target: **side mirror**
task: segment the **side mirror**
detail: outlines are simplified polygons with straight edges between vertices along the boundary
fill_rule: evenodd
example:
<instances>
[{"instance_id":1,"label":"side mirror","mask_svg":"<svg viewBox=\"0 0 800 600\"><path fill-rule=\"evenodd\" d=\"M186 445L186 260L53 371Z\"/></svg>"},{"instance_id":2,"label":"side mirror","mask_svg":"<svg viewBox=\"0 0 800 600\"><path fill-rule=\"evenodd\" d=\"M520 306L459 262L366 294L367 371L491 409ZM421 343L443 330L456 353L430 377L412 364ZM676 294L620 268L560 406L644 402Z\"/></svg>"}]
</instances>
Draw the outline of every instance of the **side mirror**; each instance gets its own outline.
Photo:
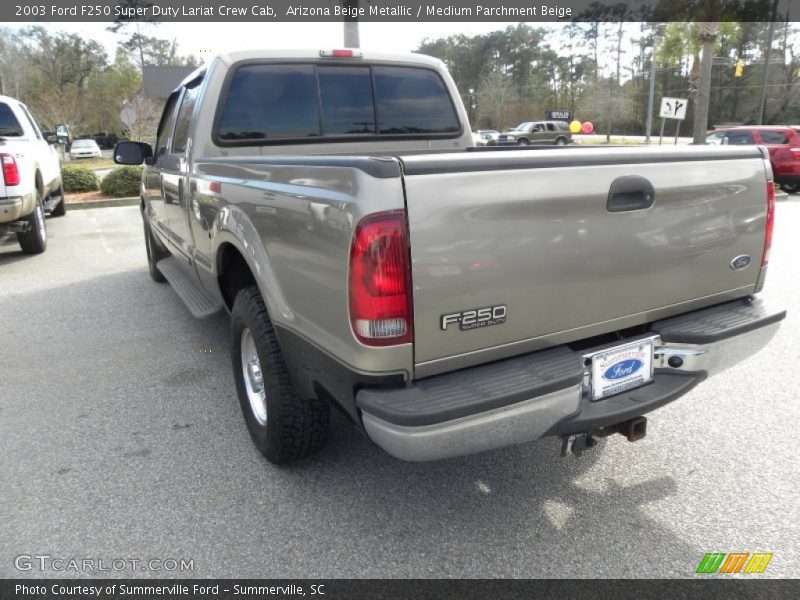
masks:
<instances>
[{"instance_id":1,"label":"side mirror","mask_svg":"<svg viewBox=\"0 0 800 600\"><path fill-rule=\"evenodd\" d=\"M127 165L139 165L146 161L149 164L148 160L153 156L152 148L149 144L141 142L119 142L114 149L114 162L118 164Z\"/></svg>"},{"instance_id":2,"label":"side mirror","mask_svg":"<svg viewBox=\"0 0 800 600\"><path fill-rule=\"evenodd\" d=\"M52 145L58 143L58 138L55 132L49 131L45 132L43 132L47 143Z\"/></svg>"}]
</instances>

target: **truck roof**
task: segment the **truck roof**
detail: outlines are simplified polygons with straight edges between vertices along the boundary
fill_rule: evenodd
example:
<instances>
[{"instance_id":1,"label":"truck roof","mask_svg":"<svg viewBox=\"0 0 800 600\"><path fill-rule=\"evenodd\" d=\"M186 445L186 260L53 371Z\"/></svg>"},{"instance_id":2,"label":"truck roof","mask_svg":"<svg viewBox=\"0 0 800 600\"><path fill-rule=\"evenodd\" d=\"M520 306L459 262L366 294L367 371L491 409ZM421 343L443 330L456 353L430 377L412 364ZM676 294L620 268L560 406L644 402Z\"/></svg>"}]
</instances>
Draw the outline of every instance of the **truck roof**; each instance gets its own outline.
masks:
<instances>
[{"instance_id":1,"label":"truck roof","mask_svg":"<svg viewBox=\"0 0 800 600\"><path fill-rule=\"evenodd\" d=\"M308 49L270 49L237 51L219 54L218 57L227 64L243 61L262 59L318 59L322 57L320 52L332 52L335 48L320 48ZM379 61L413 63L437 67L443 64L439 59L426 55L414 53L392 53L374 52L357 49L353 51L359 53L359 57L349 58L331 58L331 60L346 62L347 61Z\"/></svg>"}]
</instances>

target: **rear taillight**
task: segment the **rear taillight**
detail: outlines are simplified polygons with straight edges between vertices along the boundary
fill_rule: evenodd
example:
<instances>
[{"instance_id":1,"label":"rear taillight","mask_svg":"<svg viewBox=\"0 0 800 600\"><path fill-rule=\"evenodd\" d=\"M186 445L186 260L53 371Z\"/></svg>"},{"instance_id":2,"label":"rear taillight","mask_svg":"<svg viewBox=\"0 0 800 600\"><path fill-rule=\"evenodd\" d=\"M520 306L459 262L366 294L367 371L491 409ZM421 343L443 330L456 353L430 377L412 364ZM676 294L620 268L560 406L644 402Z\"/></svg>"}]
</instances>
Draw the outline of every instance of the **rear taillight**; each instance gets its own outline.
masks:
<instances>
[{"instance_id":1,"label":"rear taillight","mask_svg":"<svg viewBox=\"0 0 800 600\"><path fill-rule=\"evenodd\" d=\"M775 189L773 181L767 181L767 206L765 240L764 251L762 256L761 267L766 266L768 264L773 235L775 206Z\"/></svg>"},{"instance_id":2,"label":"rear taillight","mask_svg":"<svg viewBox=\"0 0 800 600\"><path fill-rule=\"evenodd\" d=\"M411 283L406 217L405 211L394 211L372 215L360 221L356 227L350 254L349 303L351 325L356 338L363 344L373 346L385 346L412 342L413 338Z\"/></svg>"},{"instance_id":3,"label":"rear taillight","mask_svg":"<svg viewBox=\"0 0 800 600\"><path fill-rule=\"evenodd\" d=\"M790 151L794 157L800 157L800 148L790 148Z\"/></svg>"},{"instance_id":4,"label":"rear taillight","mask_svg":"<svg viewBox=\"0 0 800 600\"><path fill-rule=\"evenodd\" d=\"M0 156L0 160L2 163L5 185L10 186L15 186L20 184L20 175L16 161L13 155L2 153Z\"/></svg>"}]
</instances>

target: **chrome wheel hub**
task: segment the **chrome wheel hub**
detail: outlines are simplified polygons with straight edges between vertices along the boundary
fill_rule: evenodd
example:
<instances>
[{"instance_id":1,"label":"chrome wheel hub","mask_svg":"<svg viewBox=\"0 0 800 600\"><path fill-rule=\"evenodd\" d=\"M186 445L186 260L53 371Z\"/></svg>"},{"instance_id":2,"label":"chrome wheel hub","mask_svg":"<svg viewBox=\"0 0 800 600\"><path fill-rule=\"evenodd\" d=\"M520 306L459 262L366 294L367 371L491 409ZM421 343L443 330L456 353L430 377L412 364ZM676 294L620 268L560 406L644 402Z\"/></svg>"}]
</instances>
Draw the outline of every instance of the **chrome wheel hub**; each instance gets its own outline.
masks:
<instances>
[{"instance_id":1,"label":"chrome wheel hub","mask_svg":"<svg viewBox=\"0 0 800 600\"><path fill-rule=\"evenodd\" d=\"M249 329L245 328L242 333L240 348L241 348L241 356L242 372L245 388L253 415L260 425L264 425L267 420L267 409L263 375L253 336Z\"/></svg>"}]
</instances>

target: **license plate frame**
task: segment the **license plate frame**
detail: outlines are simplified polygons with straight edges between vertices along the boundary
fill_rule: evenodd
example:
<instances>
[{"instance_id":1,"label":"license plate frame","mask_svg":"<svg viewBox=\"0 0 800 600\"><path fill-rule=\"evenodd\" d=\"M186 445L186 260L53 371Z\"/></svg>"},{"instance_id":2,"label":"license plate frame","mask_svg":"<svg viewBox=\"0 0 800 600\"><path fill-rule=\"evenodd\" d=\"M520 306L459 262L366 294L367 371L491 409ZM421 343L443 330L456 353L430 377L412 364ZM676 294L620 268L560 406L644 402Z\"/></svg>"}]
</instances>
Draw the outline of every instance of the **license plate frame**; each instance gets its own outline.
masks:
<instances>
[{"instance_id":1,"label":"license plate frame","mask_svg":"<svg viewBox=\"0 0 800 600\"><path fill-rule=\"evenodd\" d=\"M587 355L583 358L589 359L588 369L589 383L589 398L593 401L599 401L626 391L641 387L651 382L654 374L654 358L656 342L659 336L651 336L604 349Z\"/></svg>"}]
</instances>

